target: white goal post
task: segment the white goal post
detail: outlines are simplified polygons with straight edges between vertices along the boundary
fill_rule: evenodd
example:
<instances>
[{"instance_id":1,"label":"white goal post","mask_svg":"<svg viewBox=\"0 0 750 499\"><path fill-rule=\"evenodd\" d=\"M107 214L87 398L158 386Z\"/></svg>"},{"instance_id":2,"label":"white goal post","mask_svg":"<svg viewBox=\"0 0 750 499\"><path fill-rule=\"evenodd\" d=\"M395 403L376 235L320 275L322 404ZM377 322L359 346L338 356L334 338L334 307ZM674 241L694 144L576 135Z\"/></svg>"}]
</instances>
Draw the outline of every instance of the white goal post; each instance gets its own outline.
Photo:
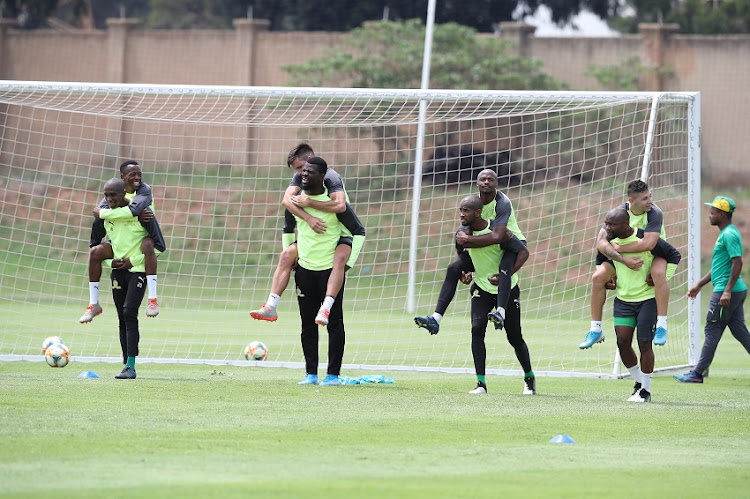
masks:
<instances>
[{"instance_id":1,"label":"white goal post","mask_svg":"<svg viewBox=\"0 0 750 499\"><path fill-rule=\"evenodd\" d=\"M498 171L501 190L510 197L532 255L520 272L522 325L537 375L620 377L609 296L604 315L606 342L584 351L577 349L589 327L590 277L594 270L593 243L606 212L626 199L626 183L644 177L664 213L667 238L684 256L671 283L668 344L656 350L657 370L682 368L696 363L701 329L699 303L684 300L686 285L700 276L700 102L698 93L533 92L244 87L0 81L0 360L40 359L41 342L49 335L62 336L75 360L121 361L116 314L105 269L100 300L105 312L86 326L76 322L88 303L87 257L93 207L100 201L105 180L119 176L119 163L132 158L141 164L144 181L153 188L156 214L168 245L158 262L160 316L149 320L141 309L141 361L301 367L300 322L293 281L281 298L278 323L254 322L247 313L265 302L281 248L282 194L292 177L285 156L297 143L307 142L342 176L353 207L368 232L358 263L347 274L344 308L346 331L345 368L473 373L468 288L461 284L436 336L416 327L412 316L432 314L446 268L455 256L453 241L460 199L477 191L474 178L483 167ZM504 336L490 327L487 336L487 367L490 374L520 374L520 367ZM243 347L252 340L262 340L270 349L267 362L245 362ZM420 101L425 103L423 149L416 151ZM422 156L419 189L414 190L415 159ZM328 336L321 330L321 358L324 362Z\"/></svg>"}]
</instances>

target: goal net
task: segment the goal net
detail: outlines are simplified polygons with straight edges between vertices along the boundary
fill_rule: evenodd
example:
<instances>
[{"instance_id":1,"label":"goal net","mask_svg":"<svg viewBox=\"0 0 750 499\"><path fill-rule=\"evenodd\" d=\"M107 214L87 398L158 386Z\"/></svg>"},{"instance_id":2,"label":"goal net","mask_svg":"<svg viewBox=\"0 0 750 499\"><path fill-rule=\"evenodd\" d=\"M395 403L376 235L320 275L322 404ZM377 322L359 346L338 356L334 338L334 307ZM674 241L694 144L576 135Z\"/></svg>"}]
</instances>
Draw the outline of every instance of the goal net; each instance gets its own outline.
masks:
<instances>
[{"instance_id":1,"label":"goal net","mask_svg":"<svg viewBox=\"0 0 750 499\"><path fill-rule=\"evenodd\" d=\"M107 269L103 273L100 300L105 312L88 325L77 323L88 302L88 247L93 207L101 200L104 182L119 175L119 163L132 158L141 164L144 181L153 188L155 211L168 245L158 262L160 316L147 320L143 304L140 315L141 360L248 365L242 348L253 339L265 342L271 353L262 365L303 367L300 321L293 280L280 301L278 323L253 321L248 314L266 301L281 247L282 195L293 174L286 166L287 151L305 141L342 176L352 205L368 232L358 263L347 274L344 308L346 331L345 369L426 370L473 373L468 288L461 284L436 336L416 327L413 316L432 314L447 265L455 258L454 241L460 199L477 191L475 178L484 167L499 173L500 189L510 197L532 254L520 273L523 334L529 346L534 370L537 374L610 377L620 375L612 318L612 291L604 311L605 342L585 351L577 347L589 329L589 280L595 268L594 240L607 211L626 200L626 183L642 177L649 182L655 203L664 211L667 238L684 256L671 284L668 343L656 350L657 370L693 364L701 320L684 298L689 272L699 273L697 206L700 188L698 94L444 91L126 85L0 81L0 356L7 359L38 359L45 336L62 336L75 359L120 361L121 355ZM517 374L521 369L502 332L489 327L486 340L488 373ZM327 335L321 329L321 361L326 359ZM423 136L419 141L420 101L424 101Z\"/></svg>"}]
</instances>

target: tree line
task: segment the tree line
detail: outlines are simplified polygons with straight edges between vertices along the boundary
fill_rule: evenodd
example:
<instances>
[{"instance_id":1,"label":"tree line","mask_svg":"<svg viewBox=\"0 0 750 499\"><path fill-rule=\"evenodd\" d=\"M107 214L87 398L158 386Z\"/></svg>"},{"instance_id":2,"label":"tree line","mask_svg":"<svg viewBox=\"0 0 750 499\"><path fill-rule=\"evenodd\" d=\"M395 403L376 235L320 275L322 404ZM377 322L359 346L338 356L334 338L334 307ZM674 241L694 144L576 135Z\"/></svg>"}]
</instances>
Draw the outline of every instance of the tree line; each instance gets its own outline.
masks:
<instances>
[{"instance_id":1,"label":"tree line","mask_svg":"<svg viewBox=\"0 0 750 499\"><path fill-rule=\"evenodd\" d=\"M382 20L401 21L425 18L429 0L115 0L0 0L1 17L17 19L20 27L27 29L42 29L66 24L73 27L105 29L107 17L136 17L144 20L146 27L170 29L231 29L233 19L250 17L270 20L270 30L287 31L350 31L368 21ZM588 10L605 20L614 29L623 33L635 33L639 23L648 22L678 23L682 33L712 34L750 33L750 0L521 0L483 0L479 1L439 0L436 7L436 23L454 23L472 28L480 32L494 32L499 22L523 19L543 6L548 8L555 23L563 25L582 10Z\"/></svg>"}]
</instances>

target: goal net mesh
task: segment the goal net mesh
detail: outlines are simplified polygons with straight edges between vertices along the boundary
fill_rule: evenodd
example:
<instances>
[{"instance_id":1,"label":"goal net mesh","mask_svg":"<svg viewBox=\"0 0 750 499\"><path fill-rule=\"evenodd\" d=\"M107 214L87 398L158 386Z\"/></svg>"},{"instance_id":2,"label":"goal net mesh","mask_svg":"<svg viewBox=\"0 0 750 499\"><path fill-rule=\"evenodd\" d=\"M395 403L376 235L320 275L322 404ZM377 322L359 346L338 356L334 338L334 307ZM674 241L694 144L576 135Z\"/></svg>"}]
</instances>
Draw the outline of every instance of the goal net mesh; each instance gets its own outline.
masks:
<instances>
[{"instance_id":1,"label":"goal net mesh","mask_svg":"<svg viewBox=\"0 0 750 499\"><path fill-rule=\"evenodd\" d=\"M589 292L595 257L593 246L605 212L626 200L626 183L646 175L655 203L664 211L667 239L687 257L689 94L662 95L652 118L653 94L526 93L167 86L0 82L0 355L38 359L43 338L60 335L75 358L117 361L121 355L107 269L103 272L100 300L105 312L88 325L77 323L88 302L88 247L93 207L100 201L105 181L118 176L121 161L137 159L154 194L155 211L168 245L158 262L160 316L147 320L143 304L140 315L140 357L157 361L246 364L242 348L253 339L263 341L271 351L264 365L303 366L299 314L293 280L281 298L277 323L253 321L247 313L265 303L281 247L282 195L293 174L286 166L287 151L305 141L342 176L353 207L368 232L358 263L347 274L344 308L346 333L345 368L473 371L468 287L461 284L436 336L416 327L413 316L432 314L447 265L453 260L459 200L477 191L475 178L484 167L499 173L500 189L510 198L532 255L519 273L523 332L536 373L607 376L617 371L610 291L603 318L607 341L583 352L577 347L589 329ZM655 352L658 369L687 365L689 338L686 299L687 265L682 263L671 281L668 343ZM504 333L489 326L486 339L488 373L519 373L520 367ZM426 102L420 181L415 184L420 98ZM321 361L325 361L327 336L321 328ZM415 192L419 194L418 221L412 217ZM410 285L410 247L417 248ZM417 224L417 238L410 237L412 223Z\"/></svg>"}]
</instances>

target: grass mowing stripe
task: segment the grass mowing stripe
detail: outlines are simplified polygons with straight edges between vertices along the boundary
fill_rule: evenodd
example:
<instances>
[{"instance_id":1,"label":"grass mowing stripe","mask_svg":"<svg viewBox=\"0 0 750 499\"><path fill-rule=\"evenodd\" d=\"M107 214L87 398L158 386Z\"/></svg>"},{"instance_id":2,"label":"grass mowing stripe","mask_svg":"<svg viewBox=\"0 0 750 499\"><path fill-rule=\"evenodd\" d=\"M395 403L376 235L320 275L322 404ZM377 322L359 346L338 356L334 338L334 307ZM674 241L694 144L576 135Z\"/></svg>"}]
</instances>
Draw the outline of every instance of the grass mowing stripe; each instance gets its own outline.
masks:
<instances>
[{"instance_id":1,"label":"grass mowing stripe","mask_svg":"<svg viewBox=\"0 0 750 499\"><path fill-rule=\"evenodd\" d=\"M63 369L52 369L39 362L7 362L0 364L0 470L4 495L47 496L54 490L79 497L138 495L143 497L216 496L403 497L425 494L436 497L518 495L571 497L632 495L634 484L646 495L679 496L738 496L750 485L745 461L750 440L750 363L744 350L729 337L720 346L711 374L703 385L680 385L668 375L658 375L653 382L654 403L641 405L625 403L633 385L629 380L538 378L538 396L521 396L521 378L489 376L487 397L466 394L474 385L473 375L394 372L395 384L323 388L296 386L303 373L287 369L141 364L135 381L113 380L117 365L73 363ZM576 444L548 444L557 433L570 433ZM102 376L98 380L76 379L77 373L90 369ZM696 473L696 456L700 456L700 473Z\"/></svg>"}]
</instances>

